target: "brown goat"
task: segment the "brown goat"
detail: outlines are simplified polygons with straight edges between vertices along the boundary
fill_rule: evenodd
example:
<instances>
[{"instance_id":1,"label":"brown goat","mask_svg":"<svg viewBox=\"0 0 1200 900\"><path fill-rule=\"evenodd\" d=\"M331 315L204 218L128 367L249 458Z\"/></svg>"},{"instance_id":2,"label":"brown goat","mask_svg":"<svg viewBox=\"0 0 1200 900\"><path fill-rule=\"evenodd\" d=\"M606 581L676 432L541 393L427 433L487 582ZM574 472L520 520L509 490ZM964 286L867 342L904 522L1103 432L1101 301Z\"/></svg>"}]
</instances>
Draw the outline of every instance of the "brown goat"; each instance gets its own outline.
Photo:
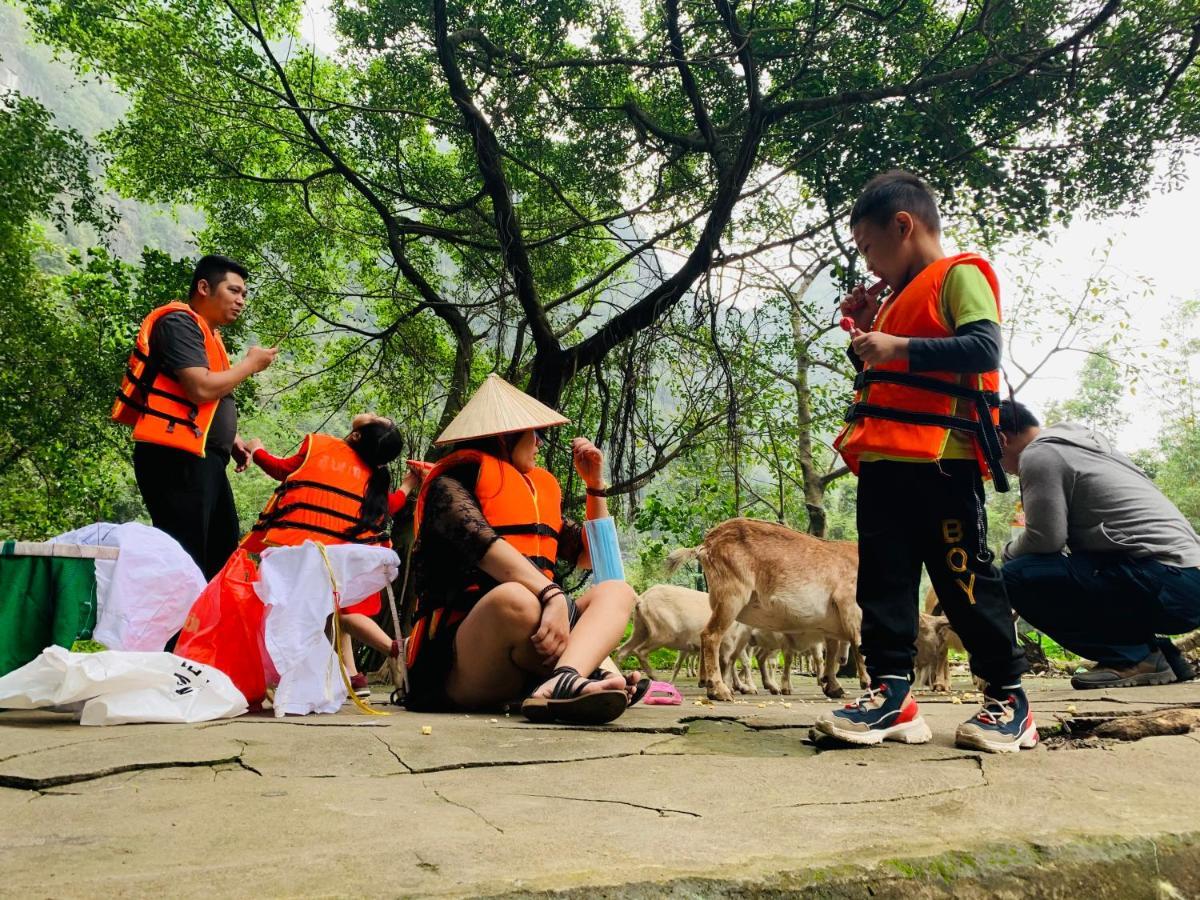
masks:
<instances>
[{"instance_id":1,"label":"brown goat","mask_svg":"<svg viewBox=\"0 0 1200 900\"><path fill-rule=\"evenodd\" d=\"M701 638L701 678L711 699L729 701L733 696L720 677L719 650L724 635L735 621L757 628L826 639L825 669L821 680L824 693L833 699L845 695L835 677L844 646L849 646L854 654L860 682L865 687L868 681L859 648L861 613L855 599L858 559L856 544L825 541L773 523L736 517L709 530L701 546L676 550L668 558L668 572L695 558L700 562L708 583L712 614Z\"/></svg>"}]
</instances>

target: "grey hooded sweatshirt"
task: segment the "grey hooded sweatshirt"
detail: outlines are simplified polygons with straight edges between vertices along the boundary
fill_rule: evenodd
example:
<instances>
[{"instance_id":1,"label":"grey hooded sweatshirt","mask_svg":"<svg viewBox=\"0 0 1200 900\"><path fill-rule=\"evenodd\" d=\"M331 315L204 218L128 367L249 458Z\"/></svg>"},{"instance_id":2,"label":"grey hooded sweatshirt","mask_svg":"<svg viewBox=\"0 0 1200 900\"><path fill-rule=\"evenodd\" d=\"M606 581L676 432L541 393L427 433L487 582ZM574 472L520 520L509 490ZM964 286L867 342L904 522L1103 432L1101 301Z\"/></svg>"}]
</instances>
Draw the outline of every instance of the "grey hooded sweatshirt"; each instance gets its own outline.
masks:
<instances>
[{"instance_id":1,"label":"grey hooded sweatshirt","mask_svg":"<svg viewBox=\"0 0 1200 900\"><path fill-rule=\"evenodd\" d=\"M1026 522L1025 531L1005 547L1004 560L1029 554L1054 553L1069 549L1074 552L1124 553L1136 558L1152 558L1165 564L1183 568L1200 567L1200 538L1187 520L1130 459L1113 448L1108 438L1079 424L1065 423L1042 429L1020 456L1019 477Z\"/></svg>"}]
</instances>

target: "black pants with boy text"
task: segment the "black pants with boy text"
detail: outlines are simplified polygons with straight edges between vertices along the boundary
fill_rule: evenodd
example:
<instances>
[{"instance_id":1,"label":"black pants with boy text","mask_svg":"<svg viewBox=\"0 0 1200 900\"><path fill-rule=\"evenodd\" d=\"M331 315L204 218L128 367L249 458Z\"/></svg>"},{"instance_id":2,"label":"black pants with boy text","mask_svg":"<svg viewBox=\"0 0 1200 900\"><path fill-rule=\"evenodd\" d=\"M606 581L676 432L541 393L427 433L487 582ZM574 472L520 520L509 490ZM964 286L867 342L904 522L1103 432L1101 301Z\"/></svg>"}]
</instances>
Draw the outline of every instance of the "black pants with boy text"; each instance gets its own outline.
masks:
<instances>
[{"instance_id":1,"label":"black pants with boy text","mask_svg":"<svg viewBox=\"0 0 1200 900\"><path fill-rule=\"evenodd\" d=\"M1023 651L1018 647L1012 613L1002 579L987 545L987 525L983 487L977 464L972 460L942 460L939 464L880 461L862 463L859 476L857 518L859 538L858 603L863 612L862 649L871 679L886 675L912 676L918 636L921 565L926 567L943 610L970 655L971 672L996 687L1016 683L1028 668Z\"/></svg>"}]
</instances>

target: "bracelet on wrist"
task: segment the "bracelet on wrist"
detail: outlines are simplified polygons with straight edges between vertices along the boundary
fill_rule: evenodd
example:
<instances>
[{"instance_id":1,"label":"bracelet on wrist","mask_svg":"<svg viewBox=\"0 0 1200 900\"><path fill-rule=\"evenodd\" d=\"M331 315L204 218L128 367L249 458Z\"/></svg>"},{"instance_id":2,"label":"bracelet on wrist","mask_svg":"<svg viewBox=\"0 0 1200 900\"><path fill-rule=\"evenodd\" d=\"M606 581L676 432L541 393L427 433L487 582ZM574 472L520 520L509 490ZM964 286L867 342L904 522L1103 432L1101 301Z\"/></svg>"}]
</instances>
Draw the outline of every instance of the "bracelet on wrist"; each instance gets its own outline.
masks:
<instances>
[{"instance_id":1,"label":"bracelet on wrist","mask_svg":"<svg viewBox=\"0 0 1200 900\"><path fill-rule=\"evenodd\" d=\"M586 493L588 496L599 497L607 497L608 487L609 486L603 485L595 487L586 487Z\"/></svg>"},{"instance_id":2,"label":"bracelet on wrist","mask_svg":"<svg viewBox=\"0 0 1200 900\"><path fill-rule=\"evenodd\" d=\"M544 607L557 594L562 594L565 598L565 592L556 583L552 582L540 590L536 596L540 606Z\"/></svg>"}]
</instances>

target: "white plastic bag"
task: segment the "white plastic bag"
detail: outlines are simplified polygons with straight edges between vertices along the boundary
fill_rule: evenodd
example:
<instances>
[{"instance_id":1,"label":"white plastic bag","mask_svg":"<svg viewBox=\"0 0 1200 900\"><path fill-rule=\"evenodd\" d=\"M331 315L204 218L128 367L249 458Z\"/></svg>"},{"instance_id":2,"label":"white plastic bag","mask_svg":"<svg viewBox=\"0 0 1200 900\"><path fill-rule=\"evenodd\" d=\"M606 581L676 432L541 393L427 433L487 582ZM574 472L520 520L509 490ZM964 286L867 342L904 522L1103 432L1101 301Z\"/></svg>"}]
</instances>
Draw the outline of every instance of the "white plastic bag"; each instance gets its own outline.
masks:
<instances>
[{"instance_id":1,"label":"white plastic bag","mask_svg":"<svg viewBox=\"0 0 1200 900\"><path fill-rule=\"evenodd\" d=\"M336 653L324 633L325 621L334 608L329 572L317 543L307 540L302 546L265 549L255 590L268 608L264 629L266 649L280 677L273 701L275 716L338 712L347 696ZM399 558L392 549L349 544L324 547L340 590L341 607L353 605L390 584L398 573Z\"/></svg>"},{"instance_id":2,"label":"white plastic bag","mask_svg":"<svg viewBox=\"0 0 1200 900\"><path fill-rule=\"evenodd\" d=\"M146 722L177 723L199 722L237 716L247 711L247 701L223 672L165 652L106 651L92 654L72 653L60 646L50 646L34 660L0 678L0 709L66 708L79 714L81 725L109 725Z\"/></svg>"},{"instance_id":3,"label":"white plastic bag","mask_svg":"<svg viewBox=\"0 0 1200 900\"><path fill-rule=\"evenodd\" d=\"M163 531L138 523L96 523L53 538L50 543L70 543L118 547L120 551L117 560L96 560L97 602L97 623L93 633L94 639L113 650L160 652L170 637L181 629L190 608L207 583L200 569L176 540Z\"/></svg>"}]
</instances>

